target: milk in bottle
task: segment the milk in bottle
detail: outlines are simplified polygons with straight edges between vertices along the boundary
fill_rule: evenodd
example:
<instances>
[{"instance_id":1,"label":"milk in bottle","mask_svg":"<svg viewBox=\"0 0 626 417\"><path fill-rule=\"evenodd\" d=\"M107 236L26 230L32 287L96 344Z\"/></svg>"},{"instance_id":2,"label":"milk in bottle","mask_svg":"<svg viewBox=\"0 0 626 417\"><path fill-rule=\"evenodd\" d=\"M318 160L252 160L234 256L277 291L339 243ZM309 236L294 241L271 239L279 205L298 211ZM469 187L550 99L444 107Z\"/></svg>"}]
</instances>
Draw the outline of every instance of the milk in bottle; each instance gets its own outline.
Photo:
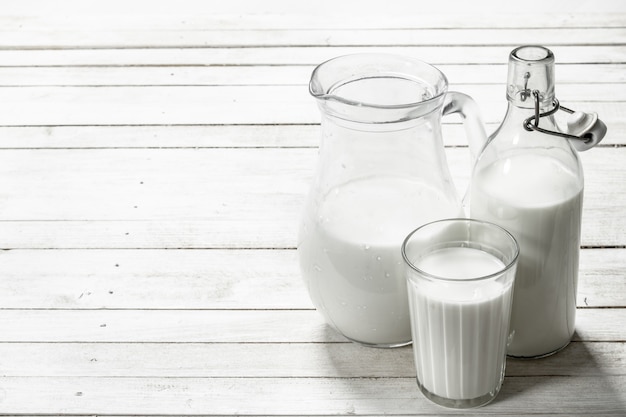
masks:
<instances>
[{"instance_id":1,"label":"milk in bottle","mask_svg":"<svg viewBox=\"0 0 626 417\"><path fill-rule=\"evenodd\" d=\"M521 154L495 162L478 170L474 177L475 185L472 190L472 217L494 220L515 235L520 247L520 256L518 264L513 309L511 319L511 328L514 333L508 354L515 356L538 356L557 351L568 343L574 331L582 204L583 191L576 174L553 158L527 154Z\"/></svg>"},{"instance_id":2,"label":"milk in bottle","mask_svg":"<svg viewBox=\"0 0 626 417\"><path fill-rule=\"evenodd\" d=\"M514 49L510 54L507 91L508 107L506 116L498 130L493 134L476 163L471 183L470 204L470 216L498 224L511 232L519 243L520 253L514 291L511 321L512 339L507 351L509 355L519 357L539 357L551 354L566 346L574 333L583 194L583 172L577 153L566 138L523 128L524 121L535 114L536 102L542 114L554 109L554 56L548 49L537 46L526 46ZM540 118L541 128L549 130L557 130L553 115Z\"/></svg>"}]
</instances>

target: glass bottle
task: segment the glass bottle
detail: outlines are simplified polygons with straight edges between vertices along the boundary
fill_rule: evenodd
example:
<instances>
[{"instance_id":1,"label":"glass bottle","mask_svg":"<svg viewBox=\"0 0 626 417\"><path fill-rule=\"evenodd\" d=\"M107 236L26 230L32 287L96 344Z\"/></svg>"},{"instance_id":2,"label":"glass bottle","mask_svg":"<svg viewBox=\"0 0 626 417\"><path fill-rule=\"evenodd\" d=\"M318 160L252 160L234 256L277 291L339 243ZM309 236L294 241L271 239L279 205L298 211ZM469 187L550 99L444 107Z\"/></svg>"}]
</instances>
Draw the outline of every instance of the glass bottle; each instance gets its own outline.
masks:
<instances>
[{"instance_id":1,"label":"glass bottle","mask_svg":"<svg viewBox=\"0 0 626 417\"><path fill-rule=\"evenodd\" d=\"M471 217L496 223L510 231L520 244L520 257L516 276L511 322L511 338L507 352L510 357L542 357L557 352L569 343L574 332L584 183L582 167L577 153L566 138L523 128L525 120L535 115L535 104L538 100L541 114L555 108L554 55L549 49L539 46L521 46L510 53L508 68L507 94L508 108L503 122L489 139L475 165L471 183L469 211ZM558 131L554 118L550 115L539 118L542 129Z\"/></svg>"}]
</instances>

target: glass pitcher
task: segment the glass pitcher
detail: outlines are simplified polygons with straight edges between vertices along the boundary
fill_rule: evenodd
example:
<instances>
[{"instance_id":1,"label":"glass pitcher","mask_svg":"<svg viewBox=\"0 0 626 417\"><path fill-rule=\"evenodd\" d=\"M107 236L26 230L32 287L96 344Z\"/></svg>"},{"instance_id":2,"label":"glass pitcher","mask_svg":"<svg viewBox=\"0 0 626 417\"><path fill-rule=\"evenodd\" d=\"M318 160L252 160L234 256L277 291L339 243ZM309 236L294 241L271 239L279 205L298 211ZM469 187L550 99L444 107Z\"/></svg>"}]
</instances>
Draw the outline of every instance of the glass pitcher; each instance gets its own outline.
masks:
<instances>
[{"instance_id":1,"label":"glass pitcher","mask_svg":"<svg viewBox=\"0 0 626 417\"><path fill-rule=\"evenodd\" d=\"M356 54L331 59L314 69L309 88L321 112L321 139L317 169L305 207L298 240L298 250L302 274L315 307L334 328L350 340L369 346L390 347L406 345L411 342L408 302L400 246L405 236L418 226L437 219L463 216L462 207L447 166L441 131L441 114L459 113L464 121L473 155L477 155L486 138L473 101L466 95L447 91L447 79L438 69L419 60L387 54Z\"/></svg>"}]
</instances>

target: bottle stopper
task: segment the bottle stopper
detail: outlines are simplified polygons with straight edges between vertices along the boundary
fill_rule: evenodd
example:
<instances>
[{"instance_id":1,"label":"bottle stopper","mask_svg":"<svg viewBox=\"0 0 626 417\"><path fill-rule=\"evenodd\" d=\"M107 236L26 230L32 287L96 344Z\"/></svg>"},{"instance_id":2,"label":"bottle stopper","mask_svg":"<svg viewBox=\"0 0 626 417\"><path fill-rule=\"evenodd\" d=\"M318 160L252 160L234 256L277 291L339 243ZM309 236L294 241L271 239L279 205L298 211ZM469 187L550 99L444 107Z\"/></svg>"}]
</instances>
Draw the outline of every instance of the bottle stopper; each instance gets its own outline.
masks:
<instances>
[{"instance_id":1,"label":"bottle stopper","mask_svg":"<svg viewBox=\"0 0 626 417\"><path fill-rule=\"evenodd\" d=\"M601 120L600 121L596 112L587 113L580 111L575 111L567 117L567 133L570 135L579 137L584 140L572 140L570 141L577 151L585 151L597 145L604 137L606 135L607 129L606 125Z\"/></svg>"},{"instance_id":2,"label":"bottle stopper","mask_svg":"<svg viewBox=\"0 0 626 417\"><path fill-rule=\"evenodd\" d=\"M597 113L587 113L580 111L575 111L560 105L559 101L555 97L553 100L553 108L546 112L540 113L540 92L533 89L532 94L535 100L535 115L524 120L523 127L528 131L538 131L547 134L563 137L569 140L573 147L579 152L587 150L598 144L606 134L607 130L606 126L598 117ZM562 110L569 114L567 120L565 129L562 128L557 131L550 130L539 127L540 118L550 116L557 112L558 110Z\"/></svg>"}]
</instances>

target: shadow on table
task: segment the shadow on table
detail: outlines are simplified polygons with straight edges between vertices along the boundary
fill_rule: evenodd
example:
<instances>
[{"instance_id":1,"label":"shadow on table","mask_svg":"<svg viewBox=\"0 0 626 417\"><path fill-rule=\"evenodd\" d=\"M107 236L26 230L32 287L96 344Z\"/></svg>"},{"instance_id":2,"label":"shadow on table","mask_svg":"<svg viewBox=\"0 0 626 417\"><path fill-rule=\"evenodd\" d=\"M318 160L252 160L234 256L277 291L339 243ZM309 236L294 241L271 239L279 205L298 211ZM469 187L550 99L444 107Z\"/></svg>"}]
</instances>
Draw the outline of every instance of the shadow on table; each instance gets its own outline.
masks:
<instances>
[{"instance_id":1,"label":"shadow on table","mask_svg":"<svg viewBox=\"0 0 626 417\"><path fill-rule=\"evenodd\" d=\"M585 342L579 341L580 339L575 332L572 342L564 348L556 353L547 357L532 359L522 359L507 357L506 377L535 376L584 376L605 374L600 364L597 359L598 351L594 352Z\"/></svg>"},{"instance_id":2,"label":"shadow on table","mask_svg":"<svg viewBox=\"0 0 626 417\"><path fill-rule=\"evenodd\" d=\"M619 371L611 368L613 354L609 343L585 342L575 333L572 342L562 350L548 357L535 359L525 359L507 358L506 373L505 380L501 391L494 403L506 400L513 397L524 396L531 398L529 394L544 390L554 391L554 384L590 384L589 389L599 393L601 397L619 401L623 401L623 393L616 392L615 388L609 379L613 375L620 375ZM578 377L578 381L565 379L571 377ZM555 391L568 392L567 388ZM616 363L620 362L620 358L615 358ZM586 377L593 377L586 380L582 380Z\"/></svg>"},{"instance_id":3,"label":"shadow on table","mask_svg":"<svg viewBox=\"0 0 626 417\"><path fill-rule=\"evenodd\" d=\"M610 343L584 342L575 334L574 341L561 351L549 357L537 359L520 359L508 358L505 380L501 391L492 403L497 411L499 404L506 409L508 400L514 400L515 404L527 404L530 409L536 408L536 412L544 412L546 407L565 402L563 412L572 411L591 398L597 403L598 412L613 412L617 409L626 409L626 398L624 393L616 392L614 376L623 375L620 348ZM361 346L343 339L338 343L335 331L327 326L327 340L334 340L323 345L324 360L328 377L337 378L353 400L349 402L357 406L364 406L373 412L383 411L377 402L389 394L380 391L392 388L398 393L390 395L398 400L399 412L405 412L404 407L416 406L430 408L431 404L420 394L415 381L415 370L411 346L391 349L380 349ZM576 393L585 392L588 383L588 394L583 398L577 398ZM551 397L552 393L563 398Z\"/></svg>"},{"instance_id":4,"label":"shadow on table","mask_svg":"<svg viewBox=\"0 0 626 417\"><path fill-rule=\"evenodd\" d=\"M381 348L367 347L344 339L345 343L327 343L323 345L324 363L326 370L326 377L332 378L335 388L328 398L337 401L333 413L352 415L361 413L371 415L396 414L408 414L415 410L430 410L435 413L436 407L428 402L419 391L415 379L415 370L411 345L394 348ZM335 332L329 326L330 332Z\"/></svg>"}]
</instances>

